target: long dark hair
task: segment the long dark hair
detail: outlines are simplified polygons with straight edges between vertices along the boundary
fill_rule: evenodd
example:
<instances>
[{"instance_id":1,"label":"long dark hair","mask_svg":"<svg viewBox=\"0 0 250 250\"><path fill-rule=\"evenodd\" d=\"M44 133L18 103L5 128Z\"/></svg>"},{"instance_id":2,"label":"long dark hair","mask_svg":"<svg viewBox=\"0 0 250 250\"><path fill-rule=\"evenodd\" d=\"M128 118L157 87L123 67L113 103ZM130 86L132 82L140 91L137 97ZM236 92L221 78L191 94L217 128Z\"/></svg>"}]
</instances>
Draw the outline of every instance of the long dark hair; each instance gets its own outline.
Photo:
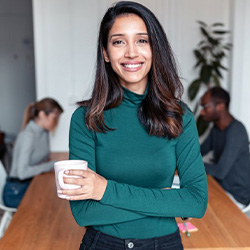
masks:
<instances>
[{"instance_id":1,"label":"long dark hair","mask_svg":"<svg viewBox=\"0 0 250 250\"><path fill-rule=\"evenodd\" d=\"M176 65L169 42L161 25L153 13L143 5L135 2L125 1L121 1L116 4L107 10L102 20L99 31L95 81L91 100L80 102L79 105L88 107L85 120L86 124L89 129L100 132L104 132L112 129L106 126L104 119L104 111L118 106L122 102L123 96L123 92L117 76L111 67L110 63L105 62L103 53L103 49L107 50L107 44L109 32L113 25L117 17L126 14L134 14L142 18L147 28L152 54L152 66L149 73L148 78L149 83L148 92L138 109L138 118L149 134L163 137L176 138L182 131L182 118L183 110L180 103L180 99L183 92L183 88L178 76Z\"/></svg>"},{"instance_id":2,"label":"long dark hair","mask_svg":"<svg viewBox=\"0 0 250 250\"><path fill-rule=\"evenodd\" d=\"M44 111L46 115L56 110L60 113L64 112L63 111L63 109L57 101L51 98L45 98L41 100L33 103L30 103L27 107L25 111L24 116L22 127L22 131L24 129L30 120L34 120L38 115L40 111Z\"/></svg>"}]
</instances>

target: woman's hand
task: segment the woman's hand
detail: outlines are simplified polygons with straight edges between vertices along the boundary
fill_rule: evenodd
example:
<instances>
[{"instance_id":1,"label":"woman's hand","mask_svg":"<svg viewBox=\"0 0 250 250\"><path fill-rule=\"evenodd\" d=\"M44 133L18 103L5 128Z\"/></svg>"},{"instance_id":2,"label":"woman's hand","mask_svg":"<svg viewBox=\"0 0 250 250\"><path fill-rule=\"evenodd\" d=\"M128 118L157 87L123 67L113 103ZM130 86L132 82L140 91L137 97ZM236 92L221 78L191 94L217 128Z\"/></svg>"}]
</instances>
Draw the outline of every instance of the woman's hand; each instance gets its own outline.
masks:
<instances>
[{"instance_id":1,"label":"woman's hand","mask_svg":"<svg viewBox=\"0 0 250 250\"><path fill-rule=\"evenodd\" d=\"M103 177L88 168L87 170L73 170L65 171L65 174L70 175L78 176L82 178L76 178L64 177L64 183L67 184L73 184L80 185L81 187L77 189L68 189L58 191L59 193L66 194L68 200L84 200L86 199L101 200L103 196L107 186L107 180Z\"/></svg>"}]
</instances>

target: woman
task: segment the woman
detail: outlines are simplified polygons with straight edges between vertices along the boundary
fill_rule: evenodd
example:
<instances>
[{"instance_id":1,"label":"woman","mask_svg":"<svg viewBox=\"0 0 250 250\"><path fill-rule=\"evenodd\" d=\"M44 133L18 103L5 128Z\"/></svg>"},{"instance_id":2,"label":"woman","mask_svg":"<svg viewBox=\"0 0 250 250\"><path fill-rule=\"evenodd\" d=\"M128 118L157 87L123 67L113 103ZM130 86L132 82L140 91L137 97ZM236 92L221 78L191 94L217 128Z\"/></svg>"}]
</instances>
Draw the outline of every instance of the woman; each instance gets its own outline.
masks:
<instances>
[{"instance_id":1,"label":"woman","mask_svg":"<svg viewBox=\"0 0 250 250\"><path fill-rule=\"evenodd\" d=\"M183 249L175 217L202 217L205 213L207 202L207 188L206 177L200 151L195 121L191 111L179 100L182 93L182 86L177 74L173 56L164 31L153 13L141 4L133 2L119 2L108 10L102 20L99 33L96 74L95 83L91 100L83 101L78 109L74 113L71 120L69 150L70 148L70 159L80 159L87 160L89 165L88 171L71 170L66 173L82 176L78 179L65 178L65 182L79 184L81 188L74 190L60 190L62 194L67 194L75 220L81 226L89 226L79 249L147 249ZM181 182L181 189L171 189L172 182L177 167Z\"/></svg>"},{"instance_id":2,"label":"woman","mask_svg":"<svg viewBox=\"0 0 250 250\"><path fill-rule=\"evenodd\" d=\"M54 161L49 161L50 148L49 145L49 132L54 130L57 127L60 115L63 111L62 107L53 99L49 98L45 98L35 103L31 103L27 108L25 112L22 130L19 134L17 138L14 146L12 163L10 173L5 185L3 195L3 199L5 204L10 207L17 207L21 201L24 194L27 189L30 182L35 175L53 170Z\"/></svg>"}]
</instances>

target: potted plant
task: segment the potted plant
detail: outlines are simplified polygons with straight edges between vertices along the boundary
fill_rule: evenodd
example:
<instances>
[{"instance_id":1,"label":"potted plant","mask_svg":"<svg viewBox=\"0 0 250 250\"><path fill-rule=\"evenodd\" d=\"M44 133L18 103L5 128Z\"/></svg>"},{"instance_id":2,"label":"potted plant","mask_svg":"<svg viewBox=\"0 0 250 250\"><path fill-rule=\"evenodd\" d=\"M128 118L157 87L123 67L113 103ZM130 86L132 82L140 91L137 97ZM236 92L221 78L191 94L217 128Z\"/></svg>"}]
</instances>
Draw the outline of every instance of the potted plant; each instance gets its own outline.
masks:
<instances>
[{"instance_id":1,"label":"potted plant","mask_svg":"<svg viewBox=\"0 0 250 250\"><path fill-rule=\"evenodd\" d=\"M231 50L232 44L225 41L225 35L230 32L226 30L225 31L223 23L215 23L208 25L202 21L198 21L200 28L202 39L197 46L193 51L196 61L194 68L198 69L199 73L198 77L192 81L188 88L188 96L191 101L194 101L202 85L204 85L208 89L214 86L221 86L220 81L223 77L222 70L227 70L227 68L223 66L222 61L226 57L228 52ZM198 116L197 121L197 127L200 136L206 131L209 123L204 121L201 116ZM198 110L199 102L200 101L196 101L194 112L196 114Z\"/></svg>"}]
</instances>

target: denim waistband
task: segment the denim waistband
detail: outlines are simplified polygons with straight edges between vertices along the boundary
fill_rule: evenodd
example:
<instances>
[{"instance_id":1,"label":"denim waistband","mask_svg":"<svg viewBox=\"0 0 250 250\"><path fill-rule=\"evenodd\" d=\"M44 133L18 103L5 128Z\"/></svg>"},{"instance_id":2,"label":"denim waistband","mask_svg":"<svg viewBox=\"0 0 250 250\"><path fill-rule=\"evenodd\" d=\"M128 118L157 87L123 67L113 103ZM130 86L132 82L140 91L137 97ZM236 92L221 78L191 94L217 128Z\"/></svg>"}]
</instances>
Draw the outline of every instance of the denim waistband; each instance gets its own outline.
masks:
<instances>
[{"instance_id":1,"label":"denim waistband","mask_svg":"<svg viewBox=\"0 0 250 250\"><path fill-rule=\"evenodd\" d=\"M130 238L126 239L122 239L106 234L96 230L91 227L89 227L85 235L89 240L96 243L98 241L97 245L101 245L106 246L106 244L108 244L113 247L111 248L105 248L108 249L125 249L125 250L129 249L133 250L134 249L183 249L183 248L180 235L179 230L175 232L165 236L151 238L143 239L136 239ZM99 239L96 239L96 235L97 237ZM166 246L163 248L161 247Z\"/></svg>"},{"instance_id":2,"label":"denim waistband","mask_svg":"<svg viewBox=\"0 0 250 250\"><path fill-rule=\"evenodd\" d=\"M9 182L20 183L24 183L29 182L33 179L31 178L30 178L22 180L18 179L19 178L8 177L7 180Z\"/></svg>"}]
</instances>

